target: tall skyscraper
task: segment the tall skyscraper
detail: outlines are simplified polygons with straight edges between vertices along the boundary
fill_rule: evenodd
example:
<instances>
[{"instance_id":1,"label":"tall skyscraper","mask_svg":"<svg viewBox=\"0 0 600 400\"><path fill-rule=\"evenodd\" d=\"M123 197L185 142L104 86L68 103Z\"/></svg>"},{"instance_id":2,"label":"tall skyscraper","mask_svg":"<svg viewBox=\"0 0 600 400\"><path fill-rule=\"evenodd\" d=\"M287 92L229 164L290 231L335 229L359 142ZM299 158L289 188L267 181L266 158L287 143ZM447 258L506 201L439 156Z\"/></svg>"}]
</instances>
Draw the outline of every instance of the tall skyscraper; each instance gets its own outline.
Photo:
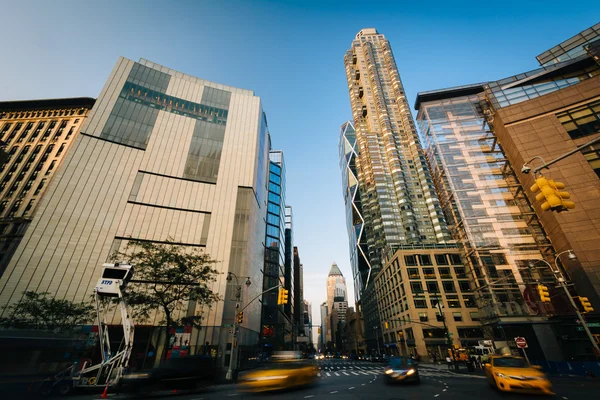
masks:
<instances>
[{"instance_id":1,"label":"tall skyscraper","mask_svg":"<svg viewBox=\"0 0 600 400\"><path fill-rule=\"evenodd\" d=\"M364 315L365 332L370 349L377 348L375 340L380 322L376 295L370 277L375 275L397 251L404 249L431 248L452 242L419 139L389 42L373 28L360 30L344 58L353 118L353 127L347 123L342 126L340 152L344 183L348 229L350 237L353 276ZM361 235L366 235L367 263L360 259L365 248ZM360 210L356 205L356 192L360 197Z\"/></svg>"},{"instance_id":2,"label":"tall skyscraper","mask_svg":"<svg viewBox=\"0 0 600 400\"><path fill-rule=\"evenodd\" d=\"M333 263L327 278L327 290L328 322L328 340L336 343L336 332L339 332L340 328L345 322L346 312L348 304L347 299L347 290L345 278L336 263ZM342 325L338 326L338 321Z\"/></svg>"},{"instance_id":3,"label":"tall skyscraper","mask_svg":"<svg viewBox=\"0 0 600 400\"><path fill-rule=\"evenodd\" d=\"M95 101L91 98L65 98L61 99L28 100L0 102L0 139L8 156L6 162L0 165L0 277L4 271L38 208L41 198L69 150Z\"/></svg>"},{"instance_id":4,"label":"tall skyscraper","mask_svg":"<svg viewBox=\"0 0 600 400\"><path fill-rule=\"evenodd\" d=\"M202 80L144 60L136 62L120 57L71 150L48 188L39 208L0 281L0 306L19 301L26 290L48 292L57 298L76 301L89 301L102 270L102 266L116 250L123 250L130 239L163 242L169 239L183 246L203 249L219 262L213 266L220 272L211 288L225 299L205 308L188 307L188 312L203 315L203 328L192 331L191 346L200 346L206 342L218 346L219 364L226 365L229 358L224 356L232 346L230 328L236 315L235 286L227 283L228 272L250 279L251 285L242 285L242 301L248 301L262 293L264 249L269 140L267 122L260 100L253 92ZM260 304L257 300L244 310L244 320L237 338L241 364L247 354L255 353L260 327Z\"/></svg>"}]
</instances>

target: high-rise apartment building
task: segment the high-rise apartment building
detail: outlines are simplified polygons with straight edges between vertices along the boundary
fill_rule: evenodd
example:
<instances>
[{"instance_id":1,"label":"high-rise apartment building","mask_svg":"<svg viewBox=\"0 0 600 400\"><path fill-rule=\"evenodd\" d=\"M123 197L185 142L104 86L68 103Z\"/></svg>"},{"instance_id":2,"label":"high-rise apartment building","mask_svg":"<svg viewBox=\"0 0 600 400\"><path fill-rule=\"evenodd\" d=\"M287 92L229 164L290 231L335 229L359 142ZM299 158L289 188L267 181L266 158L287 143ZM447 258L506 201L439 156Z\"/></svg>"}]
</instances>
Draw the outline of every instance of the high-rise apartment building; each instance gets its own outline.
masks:
<instances>
[{"instance_id":1,"label":"high-rise apartment building","mask_svg":"<svg viewBox=\"0 0 600 400\"><path fill-rule=\"evenodd\" d=\"M328 347L328 343L330 340L328 339L329 315L328 309L327 302L323 302L320 306L320 322L321 324L319 332L318 341L318 350L322 352L326 351Z\"/></svg>"},{"instance_id":2,"label":"high-rise apartment building","mask_svg":"<svg viewBox=\"0 0 600 400\"><path fill-rule=\"evenodd\" d=\"M293 247L293 215L291 206L286 205L285 210L285 254L284 285L285 288L288 292L288 302L283 306L285 318L285 345L287 349L293 349L294 333L294 305L296 301L295 294L295 283L294 279L295 275L294 268Z\"/></svg>"},{"instance_id":3,"label":"high-rise apartment building","mask_svg":"<svg viewBox=\"0 0 600 400\"><path fill-rule=\"evenodd\" d=\"M60 299L88 302L102 270L102 266L116 250L123 250L130 240L163 242L169 239L182 246L202 249L218 262L214 267L220 272L211 288L224 299L207 308L200 308L190 304L187 312L203 315L203 327L192 331L190 346L200 346L207 342L216 347L220 365L227 365L232 346L230 328L236 315L235 286L226 280L229 271L239 277L249 277L251 285L242 285L241 301L246 302L262 293L266 208L269 140L267 123L260 99L251 91L202 80L144 60L136 62L120 57L58 173L48 187L35 216L0 281L0 305L19 301L25 290L48 292ZM237 340L241 365L249 354L255 354L260 328L260 301L246 307Z\"/></svg>"},{"instance_id":4,"label":"high-rise apartment building","mask_svg":"<svg viewBox=\"0 0 600 400\"><path fill-rule=\"evenodd\" d=\"M293 303L294 310L294 317L295 335L300 335L304 331L305 323L305 307L306 301L304 300L303 285L303 265L301 264L298 247L294 245L293 250L293 260L294 282L294 305ZM304 332L305 336L309 333Z\"/></svg>"},{"instance_id":5,"label":"high-rise apartment building","mask_svg":"<svg viewBox=\"0 0 600 400\"><path fill-rule=\"evenodd\" d=\"M69 150L95 101L91 98L65 98L53 99L0 102L0 137L7 155L7 161L0 166L0 277L4 271L38 208L41 198Z\"/></svg>"},{"instance_id":6,"label":"high-rise apartment building","mask_svg":"<svg viewBox=\"0 0 600 400\"><path fill-rule=\"evenodd\" d=\"M370 349L377 349L375 337L380 320L376 294L370 279L401 249L430 248L452 242L420 142L389 42L373 28L360 30L344 58L353 119L353 127L347 123L341 128L340 153L350 242L353 277L364 316L365 332ZM368 252L364 261L360 259L366 247ZM357 192L360 197L360 207L357 206Z\"/></svg>"},{"instance_id":7,"label":"high-rise apartment building","mask_svg":"<svg viewBox=\"0 0 600 400\"><path fill-rule=\"evenodd\" d=\"M585 148L541 173L566 183L577 208L559 214L542 210L530 190L534 177L521 171L523 164L537 156L549 161L600 135L600 67L584 49L600 35L600 23L537 57L542 68L497 81L418 93L416 104L421 134L436 185L453 233L467 257L467 271L487 338L510 344L515 336L527 336L529 357L556 360L584 357L592 352L589 341L578 328L569 302L556 287L555 278L546 261L554 267L556 255L575 286L575 290L598 304L600 289L598 263L600 259L598 199L600 195L600 145ZM541 282L550 287L552 302L541 303L535 287ZM575 260L567 258L569 248L578 256ZM592 333L600 336L600 329L592 327ZM531 169L542 164L536 161Z\"/></svg>"}]
</instances>

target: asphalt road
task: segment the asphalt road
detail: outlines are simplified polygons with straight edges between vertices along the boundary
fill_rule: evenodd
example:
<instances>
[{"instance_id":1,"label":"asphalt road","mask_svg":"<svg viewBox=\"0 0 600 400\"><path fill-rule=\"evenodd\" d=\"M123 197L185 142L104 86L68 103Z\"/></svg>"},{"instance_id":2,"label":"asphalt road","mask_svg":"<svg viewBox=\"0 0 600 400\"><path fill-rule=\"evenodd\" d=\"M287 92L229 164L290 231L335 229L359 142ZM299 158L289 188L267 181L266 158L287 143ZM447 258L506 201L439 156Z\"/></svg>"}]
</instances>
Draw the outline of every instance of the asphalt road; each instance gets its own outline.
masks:
<instances>
[{"instance_id":1,"label":"asphalt road","mask_svg":"<svg viewBox=\"0 0 600 400\"><path fill-rule=\"evenodd\" d=\"M321 370L318 383L311 387L274 393L247 394L238 392L234 384L214 386L203 391L194 393L179 392L175 393L168 392L156 393L152 399L195 400L240 399L263 400L303 400L307 399L322 400L414 400L428 399L433 400L464 400L499 399L510 400L529 399L539 396L505 394L492 389L482 374L459 374L440 368L420 366L421 384L387 385L384 380L383 364L337 360L318 361ZM595 398L594 392L600 391L600 380L588 380L580 378L558 378L552 378L557 399L566 400ZM100 399L100 394L80 396L68 396L72 400L81 400ZM113 399L126 399L126 395L108 395Z\"/></svg>"}]
</instances>

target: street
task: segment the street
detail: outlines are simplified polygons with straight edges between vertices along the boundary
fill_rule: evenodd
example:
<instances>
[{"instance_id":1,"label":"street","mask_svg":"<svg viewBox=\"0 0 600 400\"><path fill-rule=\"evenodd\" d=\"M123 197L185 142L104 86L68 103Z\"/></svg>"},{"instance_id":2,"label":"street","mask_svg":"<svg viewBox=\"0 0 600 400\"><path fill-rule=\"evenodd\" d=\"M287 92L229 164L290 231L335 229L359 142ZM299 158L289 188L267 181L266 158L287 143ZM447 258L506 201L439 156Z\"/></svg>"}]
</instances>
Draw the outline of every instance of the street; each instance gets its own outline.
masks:
<instances>
[{"instance_id":1,"label":"street","mask_svg":"<svg viewBox=\"0 0 600 400\"><path fill-rule=\"evenodd\" d=\"M329 399L333 400L348 399L387 399L391 400L450 399L507 399L515 400L530 398L538 396L501 393L491 388L481 373L469 374L457 373L445 370L445 366L420 365L421 384L389 385L385 383L383 371L384 364L361 361L350 361L334 359L319 361L320 373L319 382L312 387L280 392L251 394L237 392L235 384L218 385L200 392L190 393L181 392L177 393L165 392L157 393L151 398L158 399L210 400L234 398L259 400L264 399L272 400L277 399L295 400L312 399ZM600 381L580 378L558 377L552 379L557 399L589 398L591 391L600 389ZM100 399L100 394L87 395L69 396L73 400ZM124 395L109 394L109 398L119 399L128 397Z\"/></svg>"}]
</instances>

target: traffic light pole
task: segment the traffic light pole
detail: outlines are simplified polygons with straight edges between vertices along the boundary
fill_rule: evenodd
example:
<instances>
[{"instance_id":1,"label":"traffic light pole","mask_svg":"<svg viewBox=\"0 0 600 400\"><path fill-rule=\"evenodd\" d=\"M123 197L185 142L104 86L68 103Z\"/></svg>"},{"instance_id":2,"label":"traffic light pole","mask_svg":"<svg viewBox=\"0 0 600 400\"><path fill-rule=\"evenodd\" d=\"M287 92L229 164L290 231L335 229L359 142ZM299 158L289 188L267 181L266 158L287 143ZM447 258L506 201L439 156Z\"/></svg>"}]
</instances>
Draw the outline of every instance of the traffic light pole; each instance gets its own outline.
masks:
<instances>
[{"instance_id":1,"label":"traffic light pole","mask_svg":"<svg viewBox=\"0 0 600 400\"><path fill-rule=\"evenodd\" d=\"M583 316L580 312L567 287L566 282L562 274L558 278L559 285L562 287L570 302L577 315L579 323L580 323L587 335L589 339L596 351L596 357L600 357L600 349L588 326Z\"/></svg>"},{"instance_id":2,"label":"traffic light pole","mask_svg":"<svg viewBox=\"0 0 600 400\"><path fill-rule=\"evenodd\" d=\"M231 347L231 352L228 369L226 376L226 380L233 380L233 368L234 360L238 361L237 360L237 345L236 341L237 335L237 312L234 316L233 323ZM261 296L266 293L281 287L281 285L277 285L262 292L247 303L239 312L243 312L249 305Z\"/></svg>"}]
</instances>

